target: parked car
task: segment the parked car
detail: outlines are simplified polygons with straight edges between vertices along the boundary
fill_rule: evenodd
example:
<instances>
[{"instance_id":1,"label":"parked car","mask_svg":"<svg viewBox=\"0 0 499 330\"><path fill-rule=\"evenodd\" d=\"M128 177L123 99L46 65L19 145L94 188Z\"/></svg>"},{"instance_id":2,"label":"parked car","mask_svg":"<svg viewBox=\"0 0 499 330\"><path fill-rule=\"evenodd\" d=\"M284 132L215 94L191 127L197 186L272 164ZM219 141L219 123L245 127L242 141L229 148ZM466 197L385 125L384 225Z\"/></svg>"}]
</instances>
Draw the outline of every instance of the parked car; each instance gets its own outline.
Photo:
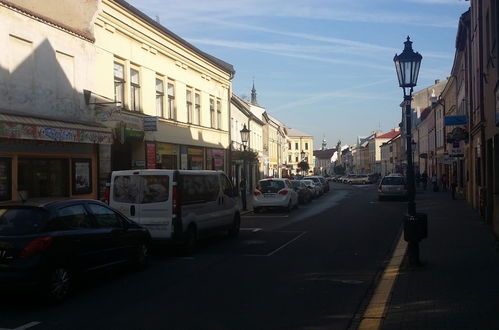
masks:
<instances>
[{"instance_id":1,"label":"parked car","mask_svg":"<svg viewBox=\"0 0 499 330\"><path fill-rule=\"evenodd\" d=\"M326 184L328 188L329 186L329 185L322 177L322 181L320 176L307 176L303 179L311 180L313 181L321 187L320 191L320 195L321 195L327 192L326 189Z\"/></svg>"},{"instance_id":2,"label":"parked car","mask_svg":"<svg viewBox=\"0 0 499 330\"><path fill-rule=\"evenodd\" d=\"M133 264L139 267L147 266L150 235L145 228L128 219L123 215L100 201L68 199L48 202L27 202L23 204L12 203L0 206L0 286L4 287L31 286L40 289L49 301L58 302L64 300L71 291L78 275L94 271L126 264Z\"/></svg>"},{"instance_id":3,"label":"parked car","mask_svg":"<svg viewBox=\"0 0 499 330\"><path fill-rule=\"evenodd\" d=\"M310 202L311 201L313 197L313 193L311 189L302 181L300 180L291 180L292 186L293 184L293 188L297 193L298 195L298 199L299 203L305 204Z\"/></svg>"},{"instance_id":4,"label":"parked car","mask_svg":"<svg viewBox=\"0 0 499 330\"><path fill-rule=\"evenodd\" d=\"M368 175L366 174L359 174L349 179L348 183L356 185L361 184L366 184L371 183Z\"/></svg>"},{"instance_id":5,"label":"parked car","mask_svg":"<svg viewBox=\"0 0 499 330\"><path fill-rule=\"evenodd\" d=\"M240 212L237 198L238 194L228 177L221 171L193 170L129 170L112 172L110 198L110 205L116 208L131 219L144 226L150 231L152 239L156 242L164 242L181 243L189 250L194 249L198 238L204 234L218 230L227 230L230 236L235 236L239 233L240 225Z\"/></svg>"},{"instance_id":6,"label":"parked car","mask_svg":"<svg viewBox=\"0 0 499 330\"><path fill-rule=\"evenodd\" d=\"M388 197L392 197L407 198L407 190L405 178L399 174L391 174L382 178L382 179L378 187L378 197L380 201Z\"/></svg>"},{"instance_id":7,"label":"parked car","mask_svg":"<svg viewBox=\"0 0 499 330\"><path fill-rule=\"evenodd\" d=\"M253 209L256 214L264 208L284 208L289 212L293 208L298 206L298 195L289 179L273 178L259 180L257 188L253 192Z\"/></svg>"},{"instance_id":8,"label":"parked car","mask_svg":"<svg viewBox=\"0 0 499 330\"><path fill-rule=\"evenodd\" d=\"M321 194L322 185L316 183L312 180L302 179L304 180L301 180L307 187L310 190L312 194L312 198L316 198L320 196Z\"/></svg>"}]
</instances>

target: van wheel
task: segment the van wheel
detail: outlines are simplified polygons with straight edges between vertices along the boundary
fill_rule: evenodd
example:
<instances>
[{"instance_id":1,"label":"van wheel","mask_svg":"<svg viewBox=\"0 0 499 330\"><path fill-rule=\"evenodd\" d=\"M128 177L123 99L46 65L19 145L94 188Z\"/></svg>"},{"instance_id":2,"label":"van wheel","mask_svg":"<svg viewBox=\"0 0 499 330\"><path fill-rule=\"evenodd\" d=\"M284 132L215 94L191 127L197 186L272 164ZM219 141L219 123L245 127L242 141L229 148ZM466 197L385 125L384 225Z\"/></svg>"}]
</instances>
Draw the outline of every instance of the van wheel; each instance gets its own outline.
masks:
<instances>
[{"instance_id":1,"label":"van wheel","mask_svg":"<svg viewBox=\"0 0 499 330\"><path fill-rule=\"evenodd\" d=\"M194 225L190 225L184 235L184 248L187 253L191 253L195 250L197 243L197 231L195 226Z\"/></svg>"},{"instance_id":2,"label":"van wheel","mask_svg":"<svg viewBox=\"0 0 499 330\"><path fill-rule=\"evenodd\" d=\"M237 213L234 217L232 226L228 231L229 238L230 237L234 237L238 236L240 229L240 215L238 214Z\"/></svg>"}]
</instances>

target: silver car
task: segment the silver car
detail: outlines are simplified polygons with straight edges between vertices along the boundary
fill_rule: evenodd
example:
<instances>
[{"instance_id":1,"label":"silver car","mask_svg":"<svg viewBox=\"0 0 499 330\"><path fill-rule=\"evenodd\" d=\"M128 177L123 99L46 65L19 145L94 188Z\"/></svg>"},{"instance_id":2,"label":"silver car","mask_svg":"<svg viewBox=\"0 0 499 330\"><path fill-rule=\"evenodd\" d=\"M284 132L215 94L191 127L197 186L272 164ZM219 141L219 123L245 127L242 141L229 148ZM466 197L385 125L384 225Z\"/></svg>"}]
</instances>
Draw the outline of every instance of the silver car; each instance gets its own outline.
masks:
<instances>
[{"instance_id":1,"label":"silver car","mask_svg":"<svg viewBox=\"0 0 499 330\"><path fill-rule=\"evenodd\" d=\"M381 181L378 187L378 200L382 200L388 197L392 197L407 198L407 191L406 182L404 176L397 174L392 174L384 177Z\"/></svg>"}]
</instances>

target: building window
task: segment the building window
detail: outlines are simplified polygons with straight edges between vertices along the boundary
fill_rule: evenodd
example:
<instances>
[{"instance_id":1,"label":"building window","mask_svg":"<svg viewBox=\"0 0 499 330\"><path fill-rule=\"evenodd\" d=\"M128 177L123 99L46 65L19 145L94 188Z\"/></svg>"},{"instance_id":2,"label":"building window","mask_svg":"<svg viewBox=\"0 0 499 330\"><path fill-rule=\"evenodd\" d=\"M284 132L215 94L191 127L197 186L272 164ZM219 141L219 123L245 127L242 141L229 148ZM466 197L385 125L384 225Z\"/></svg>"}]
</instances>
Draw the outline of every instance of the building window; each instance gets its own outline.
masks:
<instances>
[{"instance_id":1,"label":"building window","mask_svg":"<svg viewBox=\"0 0 499 330\"><path fill-rule=\"evenodd\" d=\"M292 160L292 156L290 155L288 155L288 161L291 162Z\"/></svg>"},{"instance_id":2,"label":"building window","mask_svg":"<svg viewBox=\"0 0 499 330\"><path fill-rule=\"evenodd\" d=\"M295 158L295 162L299 163L297 162L299 161L297 155Z\"/></svg>"},{"instance_id":3,"label":"building window","mask_svg":"<svg viewBox=\"0 0 499 330\"><path fill-rule=\"evenodd\" d=\"M217 118L217 127L218 129L222 129L222 117L221 106L221 102L217 100L216 104Z\"/></svg>"},{"instance_id":4,"label":"building window","mask_svg":"<svg viewBox=\"0 0 499 330\"><path fill-rule=\"evenodd\" d=\"M210 98L210 124L212 128L216 128L215 125L216 124L215 119L216 121L215 115L216 117L215 110L215 106L214 99Z\"/></svg>"},{"instance_id":5,"label":"building window","mask_svg":"<svg viewBox=\"0 0 499 330\"><path fill-rule=\"evenodd\" d=\"M308 150L308 143L305 143L305 150Z\"/></svg>"},{"instance_id":6,"label":"building window","mask_svg":"<svg viewBox=\"0 0 499 330\"><path fill-rule=\"evenodd\" d=\"M291 143L288 143L288 149L291 150L292 146L291 147Z\"/></svg>"},{"instance_id":7,"label":"building window","mask_svg":"<svg viewBox=\"0 0 499 330\"><path fill-rule=\"evenodd\" d=\"M131 81L130 90L130 109L134 111L140 111L140 92L139 75L139 71L134 69L130 69L130 83Z\"/></svg>"},{"instance_id":8,"label":"building window","mask_svg":"<svg viewBox=\"0 0 499 330\"><path fill-rule=\"evenodd\" d=\"M295 143L295 150L298 150L299 149L298 144L299 143Z\"/></svg>"},{"instance_id":9,"label":"building window","mask_svg":"<svg viewBox=\"0 0 499 330\"><path fill-rule=\"evenodd\" d=\"M156 112L157 116L162 117L164 117L164 84L162 79L156 78Z\"/></svg>"},{"instance_id":10,"label":"building window","mask_svg":"<svg viewBox=\"0 0 499 330\"><path fill-rule=\"evenodd\" d=\"M114 62L114 86L115 102L120 102L119 106L122 107L124 106L124 87L125 83L124 70L124 65L120 64L121 63Z\"/></svg>"},{"instance_id":11,"label":"building window","mask_svg":"<svg viewBox=\"0 0 499 330\"><path fill-rule=\"evenodd\" d=\"M195 101L194 118L193 123L197 125L200 125L201 119L201 108L200 99L200 95L199 93L195 93Z\"/></svg>"},{"instance_id":12,"label":"building window","mask_svg":"<svg viewBox=\"0 0 499 330\"><path fill-rule=\"evenodd\" d=\"M186 93L186 98L187 116L187 121L188 123L192 123L193 121L193 112L192 101L192 92L191 90L187 90Z\"/></svg>"},{"instance_id":13,"label":"building window","mask_svg":"<svg viewBox=\"0 0 499 330\"><path fill-rule=\"evenodd\" d=\"M169 82L168 85L168 118L174 120L176 120L175 98L175 95L174 84Z\"/></svg>"}]
</instances>

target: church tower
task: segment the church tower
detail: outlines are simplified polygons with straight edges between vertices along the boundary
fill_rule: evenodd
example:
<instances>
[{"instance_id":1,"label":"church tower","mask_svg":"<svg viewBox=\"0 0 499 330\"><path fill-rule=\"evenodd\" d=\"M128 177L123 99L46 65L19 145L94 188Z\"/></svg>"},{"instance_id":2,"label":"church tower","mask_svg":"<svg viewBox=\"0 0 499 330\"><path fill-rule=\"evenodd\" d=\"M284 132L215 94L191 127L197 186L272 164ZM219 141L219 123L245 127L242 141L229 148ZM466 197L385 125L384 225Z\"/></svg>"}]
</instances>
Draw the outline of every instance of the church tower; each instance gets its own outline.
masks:
<instances>
[{"instance_id":1,"label":"church tower","mask_svg":"<svg viewBox=\"0 0 499 330\"><path fill-rule=\"evenodd\" d=\"M254 80L253 82L253 86L251 92L251 104L256 105L258 105L257 100L257 95L254 83Z\"/></svg>"}]
</instances>

